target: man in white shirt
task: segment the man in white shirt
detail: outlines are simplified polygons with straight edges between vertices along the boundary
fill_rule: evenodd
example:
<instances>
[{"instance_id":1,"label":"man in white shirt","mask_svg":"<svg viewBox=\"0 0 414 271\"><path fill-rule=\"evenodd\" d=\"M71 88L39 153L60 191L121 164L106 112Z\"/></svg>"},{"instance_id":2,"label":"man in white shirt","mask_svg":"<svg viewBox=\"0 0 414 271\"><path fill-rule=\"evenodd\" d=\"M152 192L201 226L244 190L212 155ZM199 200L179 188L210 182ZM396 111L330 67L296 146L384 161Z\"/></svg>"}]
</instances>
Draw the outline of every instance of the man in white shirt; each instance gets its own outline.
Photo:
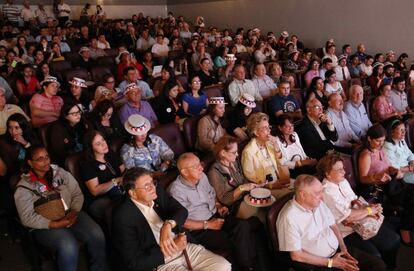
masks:
<instances>
[{"instance_id":1,"label":"man in white shirt","mask_svg":"<svg viewBox=\"0 0 414 271\"><path fill-rule=\"evenodd\" d=\"M235 45L237 49L237 53L240 53L247 52L247 51L246 47L242 44L243 40L243 37L240 35L236 35L235 40Z\"/></svg>"},{"instance_id":2,"label":"man in white shirt","mask_svg":"<svg viewBox=\"0 0 414 271\"><path fill-rule=\"evenodd\" d=\"M35 10L35 15L40 26L46 26L47 24L47 19L52 16L48 14L45 9L43 3L39 3L38 5L38 9Z\"/></svg>"},{"instance_id":3,"label":"man in white shirt","mask_svg":"<svg viewBox=\"0 0 414 271\"><path fill-rule=\"evenodd\" d=\"M352 153L352 148L358 146L361 141L351 128L349 121L347 116L343 110L343 104L344 106L343 100L341 95L337 93L334 93L329 96L329 102L328 100L329 107L327 111L327 114L332 121L337 131L338 135L338 139L334 143L335 147L340 147L336 150L350 154Z\"/></svg>"},{"instance_id":4,"label":"man in white shirt","mask_svg":"<svg viewBox=\"0 0 414 271\"><path fill-rule=\"evenodd\" d=\"M136 47L139 52L143 52L147 50L152 47L155 43L155 42L154 38L151 37L149 33L149 29L145 28L142 32L140 37L137 41Z\"/></svg>"},{"instance_id":5,"label":"man in white shirt","mask_svg":"<svg viewBox=\"0 0 414 271\"><path fill-rule=\"evenodd\" d=\"M233 70L234 78L232 82L230 84L228 88L229 96L232 107L236 105L238 101L240 96L244 93L245 93L249 94L255 98L255 101L262 101L263 99L259 92L251 80L245 79L246 72L244 66L242 65L236 65Z\"/></svg>"},{"instance_id":6,"label":"man in white shirt","mask_svg":"<svg viewBox=\"0 0 414 271\"><path fill-rule=\"evenodd\" d=\"M349 251L344 242L340 231L336 223L333 215L323 201L323 187L319 180L313 176L309 175L301 175L297 177L295 184L295 197L287 203L280 212L276 222L278 234L279 250L289 252L291 260L295 262L299 262L317 266L314 270L328 270L325 268L337 268L341 270L353 271L362 270L386 270L385 264L379 259L360 250L350 247Z\"/></svg>"},{"instance_id":7,"label":"man in white shirt","mask_svg":"<svg viewBox=\"0 0 414 271\"><path fill-rule=\"evenodd\" d=\"M372 65L374 60L373 56L369 55L365 58L364 62L359 65L359 67L361 71L361 77L365 78L370 76L372 73L373 68Z\"/></svg>"},{"instance_id":8,"label":"man in white shirt","mask_svg":"<svg viewBox=\"0 0 414 271\"><path fill-rule=\"evenodd\" d=\"M71 12L71 8L65 2L64 4L64 0L60 0L60 4L59 2L57 9L58 9L58 16L59 24L60 26L64 26L65 24L69 19L70 14Z\"/></svg>"},{"instance_id":9,"label":"man in white shirt","mask_svg":"<svg viewBox=\"0 0 414 271\"><path fill-rule=\"evenodd\" d=\"M164 42L164 38L163 34L157 34L156 41L156 43L152 46L151 51L153 54L155 58L157 58L160 63L164 63L164 62L168 56L169 49L168 45Z\"/></svg>"},{"instance_id":10,"label":"man in white shirt","mask_svg":"<svg viewBox=\"0 0 414 271\"><path fill-rule=\"evenodd\" d=\"M334 70L336 74L337 81L347 81L351 79L350 73L348 68L347 65L347 56L345 55L340 55L338 58L338 64L335 68Z\"/></svg>"},{"instance_id":11,"label":"man in white shirt","mask_svg":"<svg viewBox=\"0 0 414 271\"><path fill-rule=\"evenodd\" d=\"M325 75L326 71L333 69L333 63L331 58L325 57L322 60L322 67L319 71L319 75L324 81L325 79Z\"/></svg>"},{"instance_id":12,"label":"man in white shirt","mask_svg":"<svg viewBox=\"0 0 414 271\"><path fill-rule=\"evenodd\" d=\"M403 114L407 113L411 113L412 111L408 105L408 101L407 94L405 91L406 85L405 80L403 77L399 76L400 77L395 77L393 80L393 87L390 93L390 97L389 98L392 104L397 111L402 113Z\"/></svg>"},{"instance_id":13,"label":"man in white shirt","mask_svg":"<svg viewBox=\"0 0 414 271\"><path fill-rule=\"evenodd\" d=\"M126 191L127 197L113 212L113 242L116 252L121 256L119 260L130 270L157 270L161 271L174 270L204 270L231 271L231 265L227 260L207 250L203 246L188 243L186 236L181 230L188 214L185 208L163 190L161 185L157 187L150 172L142 168L131 168L126 171L123 177L123 185Z\"/></svg>"}]
</instances>

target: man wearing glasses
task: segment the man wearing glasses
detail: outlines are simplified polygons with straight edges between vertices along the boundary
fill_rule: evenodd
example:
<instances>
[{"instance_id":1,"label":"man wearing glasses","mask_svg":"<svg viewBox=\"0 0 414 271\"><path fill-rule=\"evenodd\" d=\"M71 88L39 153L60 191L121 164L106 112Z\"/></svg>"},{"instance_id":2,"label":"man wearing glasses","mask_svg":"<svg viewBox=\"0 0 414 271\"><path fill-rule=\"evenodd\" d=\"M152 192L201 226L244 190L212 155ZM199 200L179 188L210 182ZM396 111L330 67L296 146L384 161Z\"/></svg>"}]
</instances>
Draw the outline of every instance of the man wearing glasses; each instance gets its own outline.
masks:
<instances>
[{"instance_id":1,"label":"man wearing glasses","mask_svg":"<svg viewBox=\"0 0 414 271\"><path fill-rule=\"evenodd\" d=\"M187 218L187 210L169 195L165 193L161 186L156 186L150 172L142 168L131 168L126 171L123 178L123 184L128 196L113 212L112 236L114 247L120 256L125 268L129 270L181 270L186 268L190 270L208 270L231 271L231 264L221 257L207 250L202 246L188 243L185 233L178 233Z\"/></svg>"},{"instance_id":2,"label":"man wearing glasses","mask_svg":"<svg viewBox=\"0 0 414 271\"><path fill-rule=\"evenodd\" d=\"M298 126L297 131L299 138L303 139L302 145L306 154L313 158L318 159L322 158L329 150L333 150L334 146L332 142L338 141L338 135L336 130L331 119L323 112L323 107L319 100L315 99L312 99L307 102L306 107L307 114L305 116Z\"/></svg>"}]
</instances>

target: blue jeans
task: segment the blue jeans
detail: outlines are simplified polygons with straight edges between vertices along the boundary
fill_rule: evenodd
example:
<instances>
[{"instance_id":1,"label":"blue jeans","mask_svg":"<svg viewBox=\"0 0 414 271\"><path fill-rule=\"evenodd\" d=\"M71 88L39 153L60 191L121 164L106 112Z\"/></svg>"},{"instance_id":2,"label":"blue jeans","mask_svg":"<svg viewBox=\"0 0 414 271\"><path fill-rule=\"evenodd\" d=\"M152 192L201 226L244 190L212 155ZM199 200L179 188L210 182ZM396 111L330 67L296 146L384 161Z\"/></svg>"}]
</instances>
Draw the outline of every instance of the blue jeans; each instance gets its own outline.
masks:
<instances>
[{"instance_id":1,"label":"blue jeans","mask_svg":"<svg viewBox=\"0 0 414 271\"><path fill-rule=\"evenodd\" d=\"M56 255L58 268L59 271L76 271L78 264L79 245L78 240L85 242L89 256L90 270L95 271L106 270L106 262L105 239L103 232L98 224L95 223L85 212L81 211L78 215L76 223L69 228L55 229L49 229L33 230L33 235L37 242L56 251Z\"/></svg>"}]
</instances>

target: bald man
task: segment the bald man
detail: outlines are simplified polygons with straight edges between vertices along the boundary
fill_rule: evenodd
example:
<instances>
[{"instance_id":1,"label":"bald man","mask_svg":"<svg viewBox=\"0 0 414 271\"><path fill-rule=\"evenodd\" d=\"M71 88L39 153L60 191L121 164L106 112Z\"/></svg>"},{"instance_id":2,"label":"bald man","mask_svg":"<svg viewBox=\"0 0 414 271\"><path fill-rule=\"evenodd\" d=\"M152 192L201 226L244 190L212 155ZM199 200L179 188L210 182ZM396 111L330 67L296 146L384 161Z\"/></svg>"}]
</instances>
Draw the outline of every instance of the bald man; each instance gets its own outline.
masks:
<instances>
[{"instance_id":1,"label":"bald man","mask_svg":"<svg viewBox=\"0 0 414 271\"><path fill-rule=\"evenodd\" d=\"M344 111L348 118L350 126L353 131L356 135L356 136L360 138L365 137L367 131L372 125L372 124L368 116L367 112L363 103L362 103L364 96L363 88L358 85L352 85L349 91L350 98L344 105Z\"/></svg>"}]
</instances>

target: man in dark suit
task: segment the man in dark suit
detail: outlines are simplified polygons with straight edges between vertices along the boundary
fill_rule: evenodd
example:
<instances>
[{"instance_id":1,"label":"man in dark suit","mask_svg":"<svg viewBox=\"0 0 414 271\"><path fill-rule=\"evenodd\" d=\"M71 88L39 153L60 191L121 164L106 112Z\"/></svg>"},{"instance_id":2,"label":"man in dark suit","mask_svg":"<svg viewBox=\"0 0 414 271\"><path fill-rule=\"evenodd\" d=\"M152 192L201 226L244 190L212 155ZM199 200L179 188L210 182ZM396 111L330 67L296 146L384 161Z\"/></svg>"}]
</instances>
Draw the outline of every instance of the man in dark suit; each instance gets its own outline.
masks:
<instances>
[{"instance_id":1,"label":"man in dark suit","mask_svg":"<svg viewBox=\"0 0 414 271\"><path fill-rule=\"evenodd\" d=\"M323 107L319 100L315 99L312 99L307 102L306 107L307 113L303 119L300 123L297 128L297 132L298 134L305 152L309 157L317 159L321 158L325 155L327 151L335 149L332 143L338 139L338 135L336 130L332 122L328 116L323 112Z\"/></svg>"},{"instance_id":2,"label":"man in dark suit","mask_svg":"<svg viewBox=\"0 0 414 271\"><path fill-rule=\"evenodd\" d=\"M168 270L182 268L186 268L190 265L196 270L206 270L231 271L231 264L220 256L216 255L199 245L187 243L186 234L178 233L188 216L187 210L169 195L165 193L161 186L156 187L150 172L141 168L130 168L123 177L123 184L128 196L113 212L112 236L114 248L120 256L126 270Z\"/></svg>"}]
</instances>

